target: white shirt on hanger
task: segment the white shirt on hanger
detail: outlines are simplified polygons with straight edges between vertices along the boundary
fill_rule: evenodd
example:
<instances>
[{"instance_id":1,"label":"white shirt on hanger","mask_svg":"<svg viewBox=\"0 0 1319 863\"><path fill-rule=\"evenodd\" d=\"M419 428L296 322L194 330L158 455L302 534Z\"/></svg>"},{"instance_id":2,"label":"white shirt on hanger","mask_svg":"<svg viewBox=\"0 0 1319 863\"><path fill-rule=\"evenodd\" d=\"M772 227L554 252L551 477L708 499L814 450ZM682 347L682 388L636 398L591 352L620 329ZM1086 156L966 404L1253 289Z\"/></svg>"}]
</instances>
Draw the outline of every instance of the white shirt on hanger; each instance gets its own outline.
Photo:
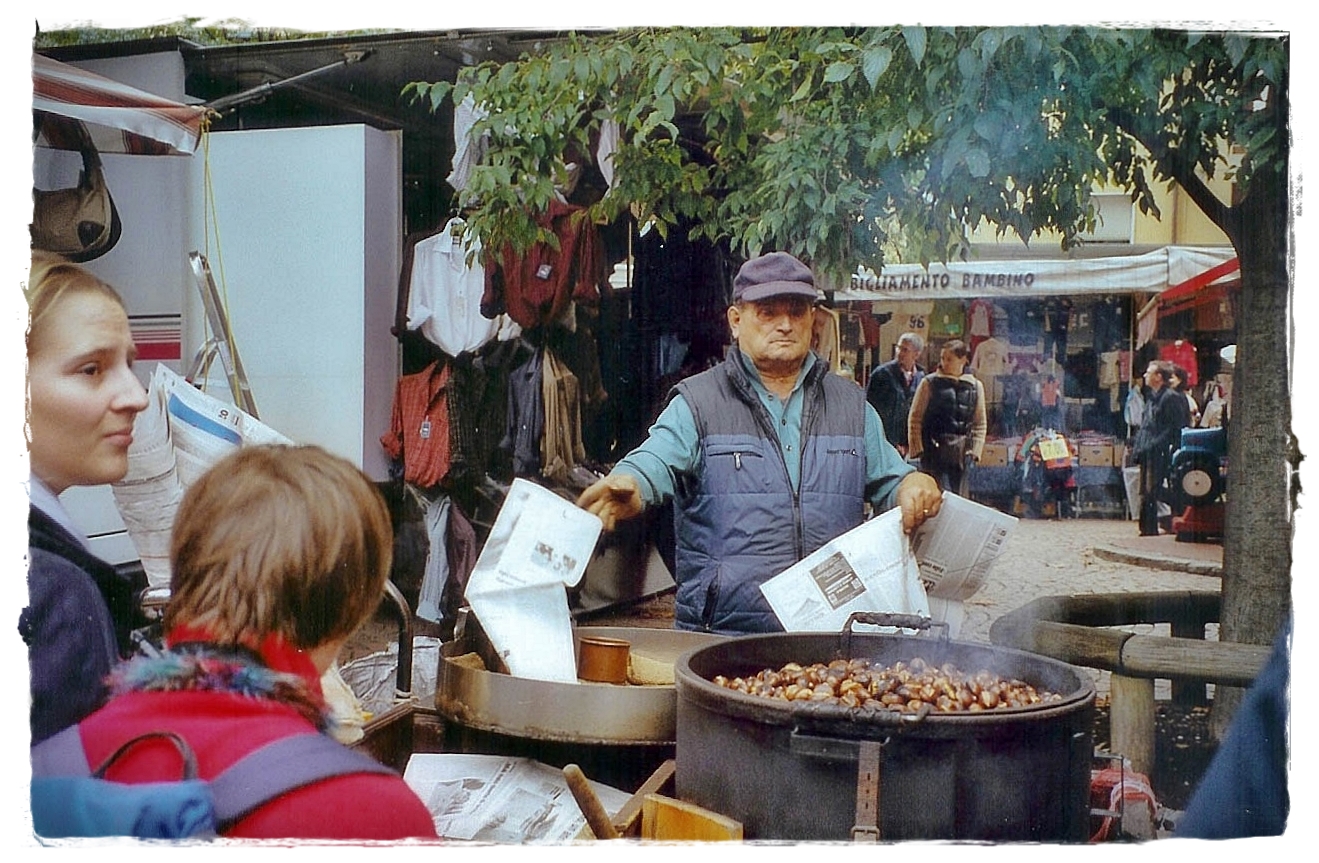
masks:
<instances>
[{"instance_id":1,"label":"white shirt on hanger","mask_svg":"<svg viewBox=\"0 0 1319 863\"><path fill-rule=\"evenodd\" d=\"M470 267L466 261L468 250L464 244L465 222L453 217L442 231L417 242L414 248L407 311L407 328L416 330L450 356L457 356L466 351L475 351L494 338L500 327L500 320L485 318L479 310L485 284L485 272L479 261L480 243L473 239L476 257Z\"/></svg>"}]
</instances>

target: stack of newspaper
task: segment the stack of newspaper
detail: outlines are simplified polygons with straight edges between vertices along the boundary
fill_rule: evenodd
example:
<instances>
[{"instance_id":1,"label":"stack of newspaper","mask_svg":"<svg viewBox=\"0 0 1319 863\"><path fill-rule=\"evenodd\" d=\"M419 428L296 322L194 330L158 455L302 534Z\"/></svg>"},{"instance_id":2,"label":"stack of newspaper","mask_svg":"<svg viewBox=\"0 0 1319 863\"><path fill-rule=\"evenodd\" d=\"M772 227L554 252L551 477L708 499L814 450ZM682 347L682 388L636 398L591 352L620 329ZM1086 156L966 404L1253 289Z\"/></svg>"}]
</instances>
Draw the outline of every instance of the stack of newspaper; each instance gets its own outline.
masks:
<instances>
[{"instance_id":1,"label":"stack of newspaper","mask_svg":"<svg viewBox=\"0 0 1319 863\"><path fill-rule=\"evenodd\" d=\"M210 466L232 451L246 445L273 443L289 444L293 442L233 405L204 393L164 365L156 365L148 390L148 407L136 417L126 477L111 486L114 500L142 563L150 588L167 587L170 581L169 542L174 519L185 490Z\"/></svg>"}]
</instances>

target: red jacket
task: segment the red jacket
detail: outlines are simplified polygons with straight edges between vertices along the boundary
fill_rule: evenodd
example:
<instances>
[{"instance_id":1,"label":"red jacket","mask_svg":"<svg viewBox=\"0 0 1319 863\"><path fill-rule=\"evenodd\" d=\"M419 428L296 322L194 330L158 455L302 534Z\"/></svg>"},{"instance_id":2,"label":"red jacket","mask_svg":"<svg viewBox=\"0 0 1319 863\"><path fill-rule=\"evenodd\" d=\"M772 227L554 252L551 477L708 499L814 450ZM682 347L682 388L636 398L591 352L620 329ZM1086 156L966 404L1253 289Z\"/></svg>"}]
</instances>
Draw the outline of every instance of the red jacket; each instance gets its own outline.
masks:
<instances>
[{"instance_id":1,"label":"red jacket","mask_svg":"<svg viewBox=\"0 0 1319 863\"><path fill-rule=\"evenodd\" d=\"M229 692L179 691L173 692L133 692L119 696L81 722L82 741L93 770L129 738L154 730L173 730L185 739L196 754L200 778L210 779L252 750L276 739L316 730L312 723L285 704ZM433 820L422 802L400 777L378 774L350 774L323 780L290 792L263 805L223 833L226 837L361 840L388 840L436 837ZM105 777L120 782L172 781L180 777L178 756L171 744L164 740L144 742L116 761ZM261 651L271 668L296 672L312 681L319 692L319 676L305 655L289 650Z\"/></svg>"}]
</instances>

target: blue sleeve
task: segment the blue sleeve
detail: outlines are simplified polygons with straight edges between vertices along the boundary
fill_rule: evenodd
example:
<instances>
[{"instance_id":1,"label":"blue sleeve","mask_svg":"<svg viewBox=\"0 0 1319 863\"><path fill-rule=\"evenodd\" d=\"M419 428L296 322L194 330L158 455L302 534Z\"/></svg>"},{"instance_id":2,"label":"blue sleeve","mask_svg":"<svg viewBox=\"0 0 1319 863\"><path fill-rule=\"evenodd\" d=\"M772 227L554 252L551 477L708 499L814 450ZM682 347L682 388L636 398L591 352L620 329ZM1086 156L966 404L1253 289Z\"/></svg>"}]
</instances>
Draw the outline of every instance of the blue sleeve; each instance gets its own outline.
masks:
<instances>
[{"instance_id":1,"label":"blue sleeve","mask_svg":"<svg viewBox=\"0 0 1319 863\"><path fill-rule=\"evenodd\" d=\"M904 460L885 437L880 419L873 406L867 403L865 407L866 424L865 433L867 476L867 496L877 513L887 510L895 505L897 488L903 478L915 469Z\"/></svg>"},{"instance_id":2,"label":"blue sleeve","mask_svg":"<svg viewBox=\"0 0 1319 863\"><path fill-rule=\"evenodd\" d=\"M1275 641L1271 656L1240 704L1219 747L1174 831L1176 837L1214 839L1281 835L1285 830L1290 810L1287 732L1289 710L1290 620Z\"/></svg>"},{"instance_id":3,"label":"blue sleeve","mask_svg":"<svg viewBox=\"0 0 1319 863\"><path fill-rule=\"evenodd\" d=\"M626 473L638 479L643 499L648 506L659 504L672 497L675 488L674 473L693 473L699 461L699 452L696 425L690 408L680 394L672 399L649 430L647 439L618 462L610 473Z\"/></svg>"}]
</instances>

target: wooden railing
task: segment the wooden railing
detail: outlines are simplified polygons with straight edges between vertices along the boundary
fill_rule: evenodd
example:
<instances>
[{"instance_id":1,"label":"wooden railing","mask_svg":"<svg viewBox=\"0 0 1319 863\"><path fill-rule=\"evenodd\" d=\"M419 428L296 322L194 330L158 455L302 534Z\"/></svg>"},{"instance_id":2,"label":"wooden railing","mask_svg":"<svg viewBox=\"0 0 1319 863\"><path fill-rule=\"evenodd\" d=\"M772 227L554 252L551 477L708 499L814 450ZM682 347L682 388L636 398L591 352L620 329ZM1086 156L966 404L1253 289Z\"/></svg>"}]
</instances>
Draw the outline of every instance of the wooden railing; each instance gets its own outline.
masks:
<instances>
[{"instance_id":1,"label":"wooden railing","mask_svg":"<svg viewBox=\"0 0 1319 863\"><path fill-rule=\"evenodd\" d=\"M1205 704L1207 683L1244 687L1251 684L1269 658L1270 646L1205 640L1205 626L1218 620L1221 602L1218 591L1167 591L1042 597L994 621L989 632L991 643L1048 656L1075 665L1110 671L1110 744L1112 751L1128 757L1135 771L1148 774L1154 765L1155 679L1170 679L1174 701L1183 704ZM1171 636L1141 635L1113 628L1142 624L1169 624Z\"/></svg>"}]
</instances>

